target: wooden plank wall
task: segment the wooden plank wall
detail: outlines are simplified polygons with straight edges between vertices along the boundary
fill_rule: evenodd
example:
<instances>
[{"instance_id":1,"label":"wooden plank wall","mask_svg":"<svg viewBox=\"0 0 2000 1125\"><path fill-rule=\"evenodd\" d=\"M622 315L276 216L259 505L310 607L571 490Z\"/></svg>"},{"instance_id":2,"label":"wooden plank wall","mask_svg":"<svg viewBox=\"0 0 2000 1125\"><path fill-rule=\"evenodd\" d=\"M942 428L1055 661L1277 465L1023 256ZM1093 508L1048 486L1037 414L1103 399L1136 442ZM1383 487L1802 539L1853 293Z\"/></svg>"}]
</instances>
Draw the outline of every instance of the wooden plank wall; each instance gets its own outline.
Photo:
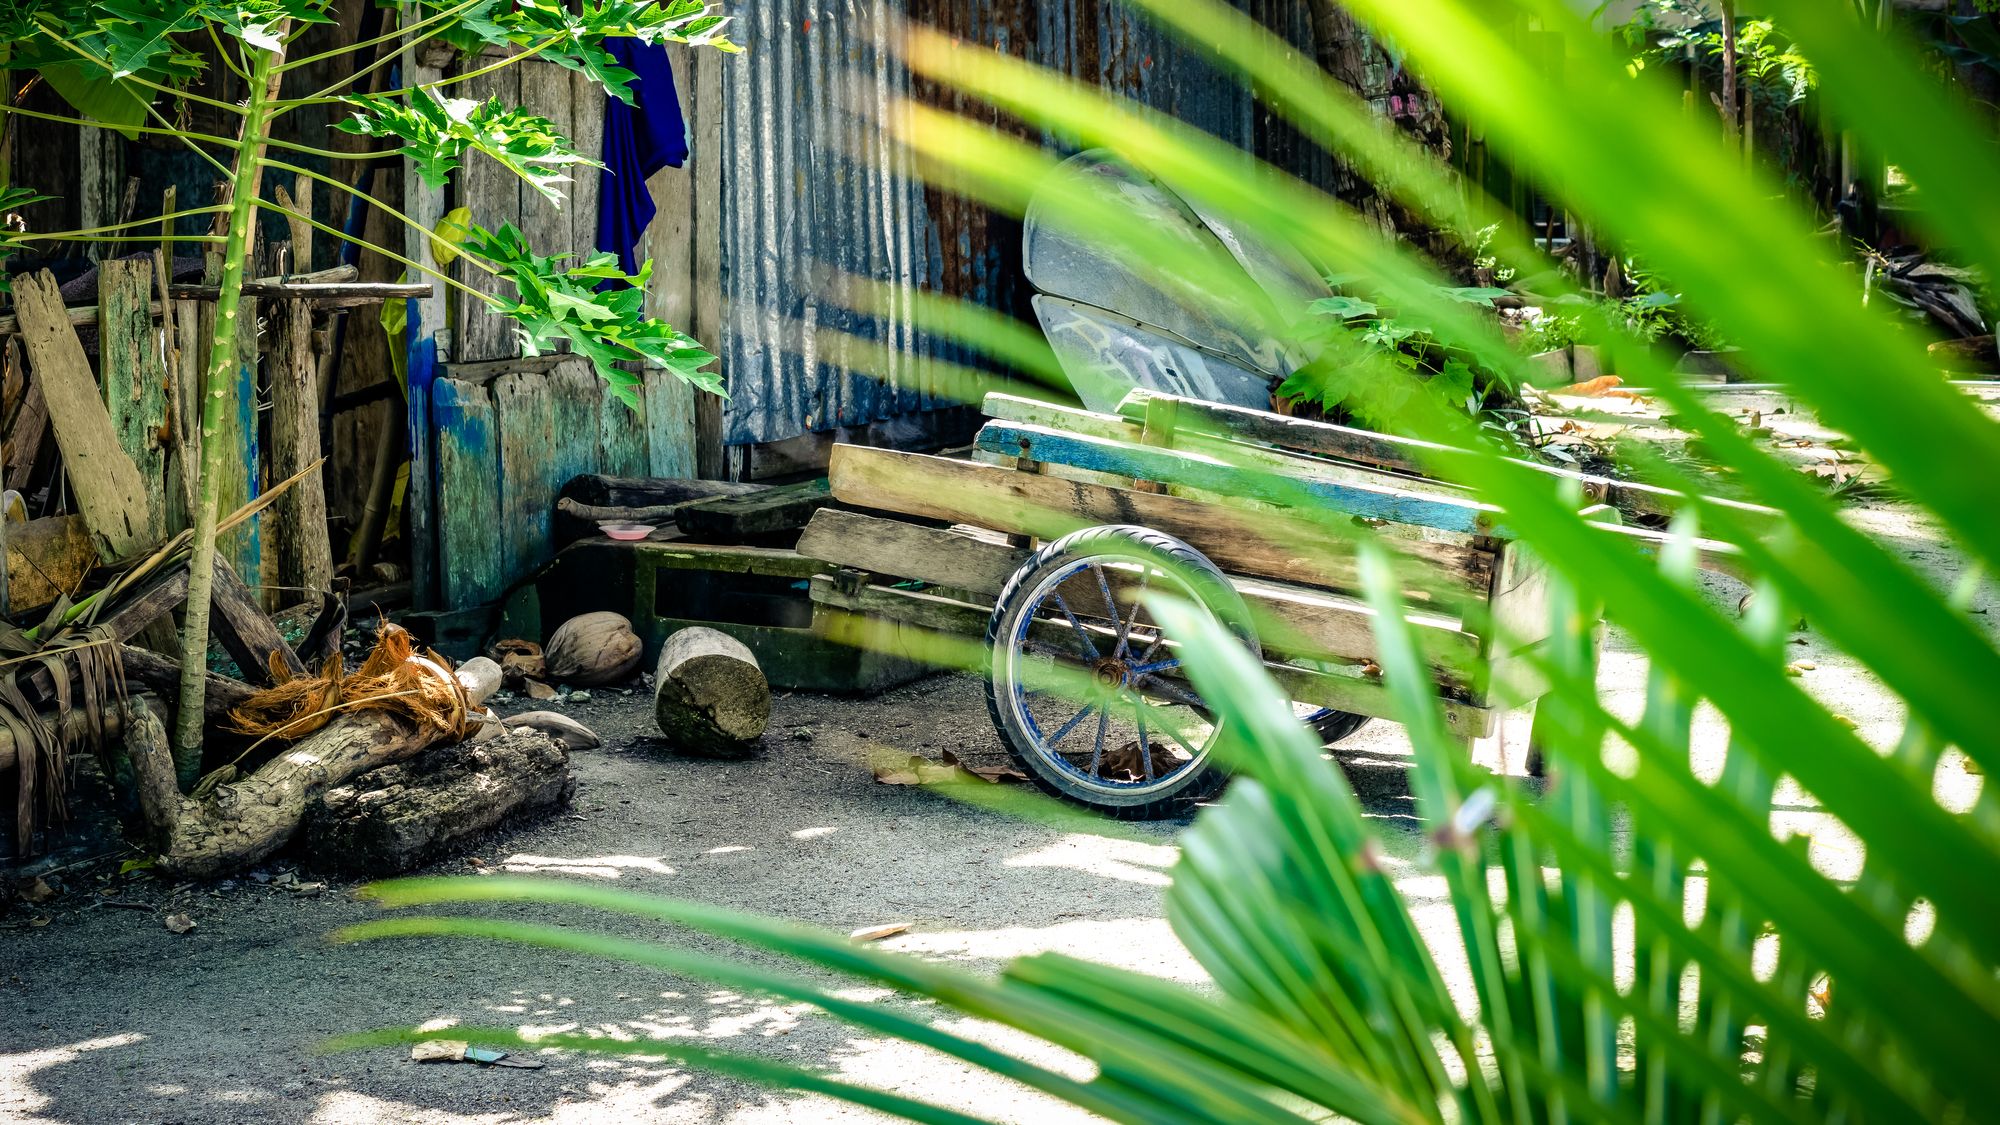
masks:
<instances>
[{"instance_id":1,"label":"wooden plank wall","mask_svg":"<svg viewBox=\"0 0 2000 1125\"><path fill-rule=\"evenodd\" d=\"M557 491L569 478L586 473L634 476L696 477L698 394L679 378L658 369L644 372L636 409L615 397L584 360L526 359L512 323L486 310L477 299L456 291L450 294L448 358L423 404L429 423L412 427L427 445L422 486L411 490L434 526L436 604L450 610L485 604L553 556L551 518ZM660 209L639 252L655 262L645 311L703 339L703 313L711 330L720 323L720 308L696 295L716 292L717 249L697 236L697 166L661 170L647 183ZM454 203L467 207L473 220L493 230L508 222L522 230L537 253L588 253L595 245L602 174L591 168L579 170L560 209L488 159L473 158L458 175ZM530 60L465 83L465 96L512 100L548 118L585 154L602 153L603 94L585 78L553 64ZM706 135L719 135L720 106L710 101L704 133L694 94L706 53L670 47L676 82L697 154ZM458 279L484 292L511 293L511 287L463 263L455 268Z\"/></svg>"},{"instance_id":2,"label":"wooden plank wall","mask_svg":"<svg viewBox=\"0 0 2000 1125\"><path fill-rule=\"evenodd\" d=\"M521 369L454 377L450 368L433 385L432 417L437 429L438 536L440 605L455 610L488 604L554 556L552 513L560 489L570 479L585 472L643 476L647 467L685 452L677 434L665 436L674 449L655 450L654 431L610 391L585 360L574 357L549 365L523 361ZM666 376L649 384L645 404L649 416L664 411L679 388L665 386Z\"/></svg>"}]
</instances>

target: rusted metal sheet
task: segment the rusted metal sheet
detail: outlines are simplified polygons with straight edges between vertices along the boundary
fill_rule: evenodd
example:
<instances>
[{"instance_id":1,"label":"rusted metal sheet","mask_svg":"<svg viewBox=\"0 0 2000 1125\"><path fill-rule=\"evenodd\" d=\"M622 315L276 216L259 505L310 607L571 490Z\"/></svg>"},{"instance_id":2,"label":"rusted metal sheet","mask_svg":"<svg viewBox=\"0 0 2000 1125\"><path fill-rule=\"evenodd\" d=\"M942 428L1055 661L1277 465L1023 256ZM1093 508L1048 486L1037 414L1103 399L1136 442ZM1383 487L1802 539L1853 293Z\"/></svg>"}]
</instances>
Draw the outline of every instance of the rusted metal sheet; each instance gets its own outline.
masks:
<instances>
[{"instance_id":1,"label":"rusted metal sheet","mask_svg":"<svg viewBox=\"0 0 2000 1125\"><path fill-rule=\"evenodd\" d=\"M859 318L822 298L830 274L857 274L905 292L941 292L1026 317L1029 290L1020 272L1020 223L924 184L876 123L896 98L911 96L961 112L987 112L907 76L886 41L900 18L937 27L959 38L1025 57L1145 103L1253 151L1270 131L1247 92L1117 0L766 0L741 6L736 30L749 49L723 67L723 121L719 151L695 155L720 161L723 319L718 341L731 396L724 415L724 440L730 444L760 443L958 405L932 377L931 360L964 360L947 346L922 338L902 316ZM884 344L886 370L850 371L814 343L821 329L837 330ZM1291 0L1244 0L1290 39L1305 27Z\"/></svg>"}]
</instances>

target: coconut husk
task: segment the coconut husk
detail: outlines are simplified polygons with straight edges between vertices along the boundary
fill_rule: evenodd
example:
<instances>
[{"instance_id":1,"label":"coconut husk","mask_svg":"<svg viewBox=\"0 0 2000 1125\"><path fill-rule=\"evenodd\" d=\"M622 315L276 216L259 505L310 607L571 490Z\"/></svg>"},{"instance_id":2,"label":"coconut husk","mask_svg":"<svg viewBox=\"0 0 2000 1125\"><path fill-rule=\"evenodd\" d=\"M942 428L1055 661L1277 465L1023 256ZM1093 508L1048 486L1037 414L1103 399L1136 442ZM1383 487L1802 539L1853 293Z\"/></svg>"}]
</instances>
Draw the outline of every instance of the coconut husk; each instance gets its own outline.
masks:
<instances>
[{"instance_id":1,"label":"coconut husk","mask_svg":"<svg viewBox=\"0 0 2000 1125\"><path fill-rule=\"evenodd\" d=\"M338 713L357 710L389 711L462 738L469 711L464 691L444 658L428 650L418 651L409 631L385 622L378 632L376 645L358 670L347 674L338 653L328 659L319 676L288 678L257 693L229 713L230 725L241 734L294 741L323 727Z\"/></svg>"}]
</instances>

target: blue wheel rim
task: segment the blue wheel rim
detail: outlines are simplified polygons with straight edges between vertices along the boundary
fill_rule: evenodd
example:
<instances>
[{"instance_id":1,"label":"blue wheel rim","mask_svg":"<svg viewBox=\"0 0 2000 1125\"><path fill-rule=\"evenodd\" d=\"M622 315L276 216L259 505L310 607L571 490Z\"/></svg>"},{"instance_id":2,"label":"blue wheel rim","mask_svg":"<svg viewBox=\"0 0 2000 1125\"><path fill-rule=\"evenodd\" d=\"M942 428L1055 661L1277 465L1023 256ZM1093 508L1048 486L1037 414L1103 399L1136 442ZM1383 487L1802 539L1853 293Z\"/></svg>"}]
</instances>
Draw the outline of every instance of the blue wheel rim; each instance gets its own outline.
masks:
<instances>
[{"instance_id":1,"label":"blue wheel rim","mask_svg":"<svg viewBox=\"0 0 2000 1125\"><path fill-rule=\"evenodd\" d=\"M1171 675L1181 664L1159 626L1149 620L1135 592L1123 613L1113 591L1113 574L1138 583L1139 591L1167 589L1199 604L1200 600L1184 581L1145 559L1098 555L1071 560L1042 576L1028 592L1002 647L996 678L1004 704L1027 742L1026 753L1072 782L1111 798L1129 800L1172 788L1205 764L1217 733L1194 687ZM1052 660L1065 656L1070 667L1056 689L1031 685L1025 676L1028 658L1045 654ZM1054 703L1060 689L1069 689L1068 698L1041 716L1030 703L1037 696ZM1098 615L1078 591L1094 591ZM1077 683L1078 674L1090 676L1088 684Z\"/></svg>"}]
</instances>

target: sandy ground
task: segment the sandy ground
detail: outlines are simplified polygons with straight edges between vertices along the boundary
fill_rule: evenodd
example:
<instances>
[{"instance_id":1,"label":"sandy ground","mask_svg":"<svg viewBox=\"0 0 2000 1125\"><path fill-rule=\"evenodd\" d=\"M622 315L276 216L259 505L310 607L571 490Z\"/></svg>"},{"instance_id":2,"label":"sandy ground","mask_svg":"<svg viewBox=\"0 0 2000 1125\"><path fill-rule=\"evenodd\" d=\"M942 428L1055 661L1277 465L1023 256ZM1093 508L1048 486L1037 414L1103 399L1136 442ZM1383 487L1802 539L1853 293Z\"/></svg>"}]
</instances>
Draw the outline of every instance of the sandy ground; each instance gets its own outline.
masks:
<instances>
[{"instance_id":1,"label":"sandy ground","mask_svg":"<svg viewBox=\"0 0 2000 1125\"><path fill-rule=\"evenodd\" d=\"M682 1037L753 1052L1011 1122L1061 1121L1075 1116L1029 1093L926 1052L855 1032L809 1011L567 954L432 939L356 946L329 944L329 931L378 913L338 882L311 896L242 879L226 887L168 887L143 880L119 880L113 895L143 910L91 904L96 880L79 869L54 903L0 917L0 1122L745 1122L851 1120L870 1116L823 1098L768 1091L662 1063L543 1053L540 1071L415 1064L395 1047L330 1056L315 1047L333 1033L431 1021ZM974 679L941 675L872 700L782 697L761 758L732 764L666 757L648 743L649 715L643 696L605 693L571 710L606 736L607 747L574 756L579 785L573 810L482 842L471 854L491 869L546 874L695 899L846 930L883 923L912 924L885 946L989 971L1015 955L1054 949L1188 982L1203 976L1161 919L1160 897L1181 823L1104 828L1083 817L1037 823L961 804L936 793L874 783L866 763L874 753L956 754L974 765L1003 759ZM1409 747L1399 728L1378 721L1344 745L1340 757L1378 822L1427 930L1449 931L1440 883L1425 867L1403 767ZM1795 634L1794 657L1817 664L1805 681L1881 746L1896 738L1900 708L1810 631ZM1854 516L1944 586L1959 566L1920 519L1891 502L1861 503ZM1644 690L1644 661L1613 631L1606 643L1602 688L1614 709L1635 710ZM1781 794L1780 823L1811 835L1826 869L1850 868L1857 856L1798 794ZM620 919L508 906L503 912L642 938L675 939L660 927ZM1978 782L1950 760L1939 770L1939 795L1956 808L1970 802ZM1718 765L1724 733L1712 714L1697 718L1697 760ZM1068 1066L1053 1050L986 1027L992 1042ZM1718 578L1706 583L1718 605L1733 607L1743 587ZM185 936L167 932L161 917L184 910L199 927ZM472 871L464 855L432 870Z\"/></svg>"}]
</instances>

